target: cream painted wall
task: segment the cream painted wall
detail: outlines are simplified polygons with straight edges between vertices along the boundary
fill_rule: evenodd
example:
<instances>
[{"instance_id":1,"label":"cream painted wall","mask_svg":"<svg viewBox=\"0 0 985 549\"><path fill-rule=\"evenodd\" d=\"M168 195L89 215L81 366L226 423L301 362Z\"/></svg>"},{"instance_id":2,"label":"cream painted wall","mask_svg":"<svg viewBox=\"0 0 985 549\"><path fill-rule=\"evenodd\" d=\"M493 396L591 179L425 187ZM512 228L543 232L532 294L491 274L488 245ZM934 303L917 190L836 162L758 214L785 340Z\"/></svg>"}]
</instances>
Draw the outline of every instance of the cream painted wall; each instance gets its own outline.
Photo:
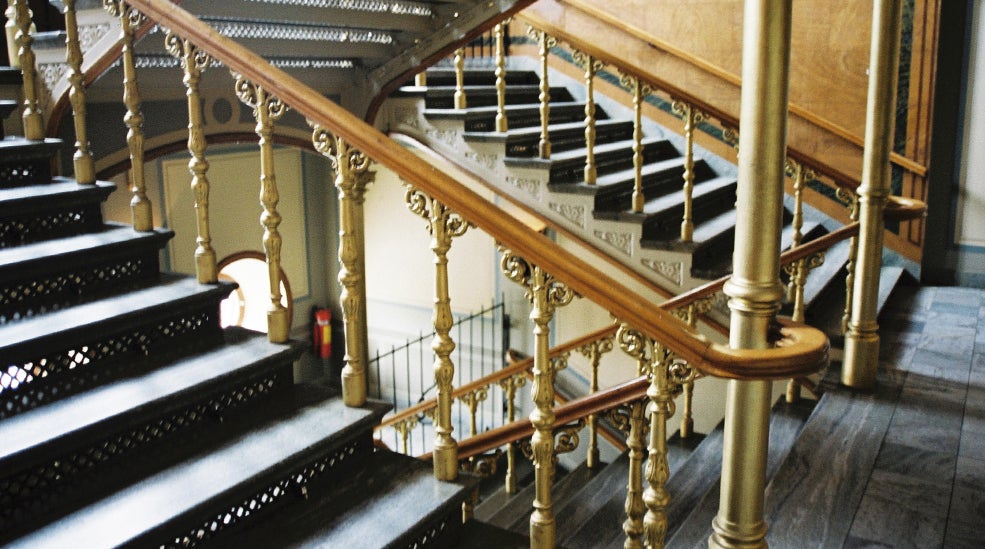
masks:
<instances>
[{"instance_id":1,"label":"cream painted wall","mask_svg":"<svg viewBox=\"0 0 985 549\"><path fill-rule=\"evenodd\" d=\"M985 153L985 71L985 8L985 4L976 1L973 5L971 39L969 50L967 96L965 107L964 132L961 172L960 177L961 185L957 203L956 220L954 231L954 243L966 246L985 247Z\"/></svg>"}]
</instances>

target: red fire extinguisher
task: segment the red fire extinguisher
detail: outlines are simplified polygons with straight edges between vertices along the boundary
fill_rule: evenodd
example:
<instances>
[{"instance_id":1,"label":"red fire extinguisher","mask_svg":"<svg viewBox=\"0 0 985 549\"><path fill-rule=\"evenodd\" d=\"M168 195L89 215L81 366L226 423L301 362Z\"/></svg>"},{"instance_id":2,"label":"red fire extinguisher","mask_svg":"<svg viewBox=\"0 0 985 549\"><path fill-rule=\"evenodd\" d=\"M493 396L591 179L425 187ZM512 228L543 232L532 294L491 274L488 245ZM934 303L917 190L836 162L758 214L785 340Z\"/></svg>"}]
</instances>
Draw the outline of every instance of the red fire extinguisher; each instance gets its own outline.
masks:
<instances>
[{"instance_id":1,"label":"red fire extinguisher","mask_svg":"<svg viewBox=\"0 0 985 549\"><path fill-rule=\"evenodd\" d=\"M331 310L326 308L315 309L315 322L313 326L313 344L315 352L322 358L328 358L331 354Z\"/></svg>"}]
</instances>

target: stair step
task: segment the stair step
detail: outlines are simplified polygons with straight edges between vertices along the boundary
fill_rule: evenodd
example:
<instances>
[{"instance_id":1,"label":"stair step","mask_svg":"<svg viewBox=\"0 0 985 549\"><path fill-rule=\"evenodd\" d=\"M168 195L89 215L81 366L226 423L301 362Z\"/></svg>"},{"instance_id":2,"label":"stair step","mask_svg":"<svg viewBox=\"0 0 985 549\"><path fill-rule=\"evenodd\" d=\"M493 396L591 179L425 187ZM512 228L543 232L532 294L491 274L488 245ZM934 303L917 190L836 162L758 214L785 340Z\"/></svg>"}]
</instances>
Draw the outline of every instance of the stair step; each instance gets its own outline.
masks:
<instances>
[{"instance_id":1,"label":"stair step","mask_svg":"<svg viewBox=\"0 0 985 549\"><path fill-rule=\"evenodd\" d=\"M33 141L21 138L0 139L0 188L8 188L20 186L47 183L52 180L51 159L62 148L62 141L58 139L47 138L39 141Z\"/></svg>"},{"instance_id":2,"label":"stair step","mask_svg":"<svg viewBox=\"0 0 985 549\"><path fill-rule=\"evenodd\" d=\"M428 86L425 93L425 104L427 109L454 109L454 95L457 87L451 86ZM497 90L493 87L481 86L465 86L463 90L466 96L466 103L468 107L484 107L498 104ZM540 89L538 85L518 85L507 88L505 98L506 104L535 104L539 102ZM574 99L565 87L551 87L550 92L552 101L570 102Z\"/></svg>"},{"instance_id":3,"label":"stair step","mask_svg":"<svg viewBox=\"0 0 985 549\"><path fill-rule=\"evenodd\" d=\"M0 439L5 440L0 452L0 486L20 486L15 495L5 491L0 509L0 538L10 538L79 501L121 486L126 470L156 459L155 453L167 447L186 445L205 430L219 428L222 423L244 410L267 406L272 395L292 388L292 362L300 355L301 345L270 344L264 335L232 327L225 334L226 343L215 350L188 358L133 378L117 381L0 422Z\"/></svg>"},{"instance_id":4,"label":"stair step","mask_svg":"<svg viewBox=\"0 0 985 549\"><path fill-rule=\"evenodd\" d=\"M622 212L616 217L619 219L643 221L643 235L640 243L644 248L672 250L690 250L694 248L694 243L684 243L679 240L681 220L683 216L684 202L683 193L674 193L647 200L642 213ZM732 208L734 204L736 183L735 179L730 177L717 177L695 184L692 194L693 219L698 226L706 220L718 217L722 213ZM707 230L712 234L716 234L720 227L715 226Z\"/></svg>"},{"instance_id":5,"label":"stair step","mask_svg":"<svg viewBox=\"0 0 985 549\"><path fill-rule=\"evenodd\" d=\"M465 68L463 72L465 86L495 86L497 78L494 70L482 69L473 69ZM455 68L429 68L426 72L427 86L455 86L457 81ZM540 79L539 75L533 71L509 70L504 76L507 86L518 85L539 85Z\"/></svg>"},{"instance_id":6,"label":"stair step","mask_svg":"<svg viewBox=\"0 0 985 549\"><path fill-rule=\"evenodd\" d=\"M465 499L474 480L463 477L453 483L435 480L431 464L395 452L381 451L366 458L359 471L334 484L324 493L309 489L307 500L282 509L275 515L232 537L227 546L281 547L412 547L428 545L451 546L461 533L461 502Z\"/></svg>"},{"instance_id":7,"label":"stair step","mask_svg":"<svg viewBox=\"0 0 985 549\"><path fill-rule=\"evenodd\" d=\"M114 183L98 182L92 185L80 185L74 180L56 176L51 183L0 189L0 248L63 237L79 233L96 231L103 227L101 211L101 204L115 188Z\"/></svg>"},{"instance_id":8,"label":"stair step","mask_svg":"<svg viewBox=\"0 0 985 549\"><path fill-rule=\"evenodd\" d=\"M713 472L705 471L712 476L710 484L706 482L696 491L704 490L695 497L679 498L678 493L691 495L691 492L679 492L680 488L676 485L672 488L668 485L671 496L671 503L668 509L668 520L667 547L692 547L705 544L711 533L711 525L719 507L721 446L719 445L717 461ZM770 429L766 470L767 483L776 473L790 452L815 409L815 403L806 399L790 405L781 399L773 406L770 419ZM673 511L674 520L671 520L671 507Z\"/></svg>"},{"instance_id":9,"label":"stair step","mask_svg":"<svg viewBox=\"0 0 985 549\"><path fill-rule=\"evenodd\" d=\"M550 159L509 157L504 159L505 166L511 167L549 169L550 185L575 184L583 182L586 151L583 147L551 154ZM633 140L608 143L597 146L594 150L597 172L600 177L612 173L630 169L633 165ZM679 156L678 152L668 141L658 138L645 138L643 142L643 163L657 162Z\"/></svg>"},{"instance_id":10,"label":"stair step","mask_svg":"<svg viewBox=\"0 0 985 549\"><path fill-rule=\"evenodd\" d=\"M504 106L509 130L534 127L539 128L541 123L539 104L517 104ZM496 131L495 121L498 110L498 106L488 106L484 107L470 107L464 111L464 131L469 132L491 132ZM549 116L549 124L560 124L579 121L584 119L585 103L552 101ZM451 110L442 111L425 111L425 116L429 118L447 118L452 117L461 118L463 111ZM604 120L608 118L606 114L601 108L596 108L596 120Z\"/></svg>"},{"instance_id":11,"label":"stair step","mask_svg":"<svg viewBox=\"0 0 985 549\"><path fill-rule=\"evenodd\" d=\"M506 132L466 132L463 136L467 141L501 143L505 143L506 157L532 157L537 155L541 130L538 126L510 130ZM583 121L565 122L549 126L549 134L553 153L585 147L584 126ZM616 120L603 120L596 123L596 143L599 145L615 141L623 141L631 138L633 131L631 122Z\"/></svg>"},{"instance_id":12,"label":"stair step","mask_svg":"<svg viewBox=\"0 0 985 549\"><path fill-rule=\"evenodd\" d=\"M5 357L4 371L0 371L0 418L8 417L109 381L145 371L183 354L199 352L221 343L217 305L234 289L231 284L201 285L191 278L162 274L160 283L94 302L74 306L0 327L0 355Z\"/></svg>"},{"instance_id":13,"label":"stair step","mask_svg":"<svg viewBox=\"0 0 985 549\"><path fill-rule=\"evenodd\" d=\"M532 511L536 488L536 483L534 482L516 495L510 502L508 506L488 520L490 524L504 527L514 532L522 534L529 531L529 517ZM556 480L552 488L552 502L556 510L563 506L580 491L582 487L600 472L604 468L600 466L594 469L589 469L583 461L580 465L562 477Z\"/></svg>"},{"instance_id":14,"label":"stair step","mask_svg":"<svg viewBox=\"0 0 985 549\"><path fill-rule=\"evenodd\" d=\"M135 232L130 226L109 224L101 231L0 249L0 325L23 320L82 301L95 299L156 278L159 271L159 252L173 235L172 231L160 229L144 233Z\"/></svg>"},{"instance_id":15,"label":"stair step","mask_svg":"<svg viewBox=\"0 0 985 549\"><path fill-rule=\"evenodd\" d=\"M388 408L383 404L371 404L363 408L348 408L337 397L298 409L288 418L263 426L207 454L178 464L65 517L14 542L9 548L152 546L177 545L221 536L226 530L262 521L269 514L292 500L302 500L311 484L349 482L348 465L361 466L362 473L372 477L376 471L370 466L372 458L371 428ZM397 516L407 516L399 504L389 508ZM416 497L424 498L427 491L415 490ZM370 530L363 530L361 535L370 535Z\"/></svg>"},{"instance_id":16,"label":"stair step","mask_svg":"<svg viewBox=\"0 0 985 549\"><path fill-rule=\"evenodd\" d=\"M477 520L470 520L463 525L461 538L453 545L458 549L487 549L491 548L502 549L529 549L530 541L527 535L517 533L490 525Z\"/></svg>"}]
</instances>

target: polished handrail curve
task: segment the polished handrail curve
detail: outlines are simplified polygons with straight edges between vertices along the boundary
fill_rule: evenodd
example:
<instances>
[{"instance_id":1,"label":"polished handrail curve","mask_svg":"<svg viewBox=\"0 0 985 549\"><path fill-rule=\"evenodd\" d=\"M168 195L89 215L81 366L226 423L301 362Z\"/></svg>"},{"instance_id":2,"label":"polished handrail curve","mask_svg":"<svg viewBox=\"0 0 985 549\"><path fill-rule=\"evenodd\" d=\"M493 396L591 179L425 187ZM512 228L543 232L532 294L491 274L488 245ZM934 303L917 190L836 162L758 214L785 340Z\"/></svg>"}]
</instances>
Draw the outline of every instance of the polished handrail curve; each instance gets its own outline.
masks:
<instances>
[{"instance_id":1,"label":"polished handrail curve","mask_svg":"<svg viewBox=\"0 0 985 549\"><path fill-rule=\"evenodd\" d=\"M667 346L679 357L707 374L736 379L780 379L812 373L827 363L828 343L826 336L817 329L802 324L786 323L774 348L767 349L733 349L710 340L677 320L671 313L651 306L615 279L570 252L559 248L548 237L519 224L496 204L462 185L455 179L402 148L378 130L241 45L220 35L216 30L174 4L160 0L131 0L131 4L146 16L196 45L237 73L267 90L316 125L343 137L369 157L395 171L411 184L435 198L522 257L536 258L539 266L567 284L585 298L604 305L613 315Z\"/></svg>"}]
</instances>

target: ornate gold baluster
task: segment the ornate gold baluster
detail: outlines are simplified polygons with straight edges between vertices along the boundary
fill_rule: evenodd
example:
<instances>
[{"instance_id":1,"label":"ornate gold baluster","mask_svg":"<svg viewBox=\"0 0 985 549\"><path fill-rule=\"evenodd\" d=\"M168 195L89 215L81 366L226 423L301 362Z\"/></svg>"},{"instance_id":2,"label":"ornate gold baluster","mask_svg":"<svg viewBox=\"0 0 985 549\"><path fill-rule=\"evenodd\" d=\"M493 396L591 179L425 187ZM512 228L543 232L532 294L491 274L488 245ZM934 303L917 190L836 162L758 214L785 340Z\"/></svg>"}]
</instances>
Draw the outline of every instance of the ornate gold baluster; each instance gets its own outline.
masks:
<instances>
[{"instance_id":1,"label":"ornate gold baluster","mask_svg":"<svg viewBox=\"0 0 985 549\"><path fill-rule=\"evenodd\" d=\"M22 114L24 137L31 140L40 140L44 138L42 114L39 103L39 89L35 55L32 48L34 39L31 33L31 12L27 0L14 0L16 31L15 39L20 67L22 72L24 97Z\"/></svg>"},{"instance_id":2,"label":"ornate gold baluster","mask_svg":"<svg viewBox=\"0 0 985 549\"><path fill-rule=\"evenodd\" d=\"M680 235L681 242L692 242L694 225L693 218L693 192L695 175L694 170L694 156L693 152L694 142L694 131L698 124L704 120L705 114L697 109L692 105L676 99L672 105L673 111L684 119L685 156L683 180L684 209Z\"/></svg>"},{"instance_id":3,"label":"ornate gold baluster","mask_svg":"<svg viewBox=\"0 0 985 549\"><path fill-rule=\"evenodd\" d=\"M549 133L550 103L551 98L548 71L548 61L550 49L556 45L556 39L543 32L537 30L531 27L528 33L538 41L541 70L539 90L539 97L541 125L541 133L538 147L540 159L548 159L551 155L551 146Z\"/></svg>"},{"instance_id":4,"label":"ornate gold baluster","mask_svg":"<svg viewBox=\"0 0 985 549\"><path fill-rule=\"evenodd\" d=\"M82 71L83 55L79 39L76 6L76 0L64 0L66 32L66 60L69 70L68 78L70 85L69 98L72 106L76 139L75 145L76 149L73 157L74 177L79 184L93 184L96 180L94 165L87 136L85 96Z\"/></svg>"},{"instance_id":5,"label":"ornate gold baluster","mask_svg":"<svg viewBox=\"0 0 985 549\"><path fill-rule=\"evenodd\" d=\"M268 339L272 342L286 342L289 336L290 320L287 315L287 310L282 304L280 266L282 239L278 230L282 218L276 209L279 198L274 167L273 148L272 140L274 123L286 112L287 108L285 104L262 88L237 75L235 87L237 95L242 102L253 109L253 113L257 123L255 131L259 138L260 158L260 200L263 210L259 220L264 228L263 243L268 269L269 291L269 302L267 312Z\"/></svg>"},{"instance_id":6,"label":"ornate gold baluster","mask_svg":"<svg viewBox=\"0 0 985 549\"><path fill-rule=\"evenodd\" d=\"M793 230L791 247L795 247L801 244L803 236L802 232L803 222L803 190L807 181L812 179L817 176L814 171L805 167L800 163L796 161L788 159L785 166L787 175L793 179L794 203L794 210L791 225Z\"/></svg>"},{"instance_id":7,"label":"ornate gold baluster","mask_svg":"<svg viewBox=\"0 0 985 549\"><path fill-rule=\"evenodd\" d=\"M421 71L415 75L415 86L423 87L427 85L427 76L426 71Z\"/></svg>"},{"instance_id":8,"label":"ornate gold baluster","mask_svg":"<svg viewBox=\"0 0 985 549\"><path fill-rule=\"evenodd\" d=\"M467 104L466 94L464 88L464 48L458 48L454 54L454 62L456 81L456 90L454 94L454 107L457 109L465 109Z\"/></svg>"},{"instance_id":9,"label":"ornate gold baluster","mask_svg":"<svg viewBox=\"0 0 985 549\"><path fill-rule=\"evenodd\" d=\"M824 261L824 252L821 251L784 266L784 271L788 274L793 297L792 319L797 322L805 322L805 309L804 294L806 282L810 271L822 265ZM786 392L786 401L792 403L800 400L800 385L795 378L788 381Z\"/></svg>"},{"instance_id":10,"label":"ornate gold baluster","mask_svg":"<svg viewBox=\"0 0 985 549\"><path fill-rule=\"evenodd\" d=\"M522 374L517 374L504 379L500 381L500 385L504 392L506 398L507 408L507 423L512 423L516 418L516 390L526 384L526 377ZM517 492L515 462L515 445L510 443L507 447L507 468L504 488L507 494L513 494Z\"/></svg>"},{"instance_id":11,"label":"ornate gold baluster","mask_svg":"<svg viewBox=\"0 0 985 549\"><path fill-rule=\"evenodd\" d=\"M130 202L134 229L138 231L151 231L153 226L153 219L151 205L146 193L144 159L143 116L141 112L141 102L138 89L133 47L135 30L143 23L144 17L122 0L103 0L103 5L112 16L119 17L121 26L123 77L123 101L128 109L123 121L128 128L127 141L131 164L131 189L132 197Z\"/></svg>"},{"instance_id":12,"label":"ornate gold baluster","mask_svg":"<svg viewBox=\"0 0 985 549\"><path fill-rule=\"evenodd\" d=\"M531 412L530 419L535 430L531 439L531 444L535 469L535 498L530 519L531 547L554 547L556 537L551 490L556 455L554 445L554 372L552 363L548 356L550 324L556 308L570 303L574 296L572 290L549 274L509 251L504 251L501 262L502 271L511 280L525 287L528 299L532 305L530 319L534 322L535 350L533 371L534 381L532 398L536 408Z\"/></svg>"},{"instance_id":13,"label":"ornate gold baluster","mask_svg":"<svg viewBox=\"0 0 985 549\"><path fill-rule=\"evenodd\" d=\"M579 353L586 357L590 362L592 370L590 385L590 393L593 394L599 390L598 371L602 355L613 350L613 337L609 336L587 344L578 349ZM598 446L597 421L597 416L593 414L588 417L587 423L589 432L589 442L586 457L586 463L589 468L594 468L600 465L600 458Z\"/></svg>"},{"instance_id":14,"label":"ornate gold baluster","mask_svg":"<svg viewBox=\"0 0 985 549\"><path fill-rule=\"evenodd\" d=\"M573 50L573 57L576 63L585 69L584 78L586 89L585 117L584 121L585 129L586 157L584 172L585 184L595 184L597 180L597 171L594 153L596 134L596 106L594 98L594 81L596 73L604 67L604 63L581 51Z\"/></svg>"},{"instance_id":15,"label":"ornate gold baluster","mask_svg":"<svg viewBox=\"0 0 985 549\"><path fill-rule=\"evenodd\" d=\"M7 56L9 64L12 68L19 68L20 66L16 37L18 30L16 19L17 17L17 4L16 0L7 0L7 7L5 11L6 22L5 25L5 34L7 46Z\"/></svg>"},{"instance_id":16,"label":"ornate gold baluster","mask_svg":"<svg viewBox=\"0 0 985 549\"><path fill-rule=\"evenodd\" d=\"M197 245L195 253L197 280L203 284L215 283L217 279L216 253L211 245L209 217L209 199L210 183L207 177L209 164L205 157L205 152L207 144L203 127L203 117L199 87L199 82L202 72L211 62L210 57L187 40L183 40L169 32L164 39L167 51L180 60L184 74L183 81L186 87L189 122L188 149L191 156L188 166L192 176L191 188L194 193L198 235L196 241Z\"/></svg>"},{"instance_id":17,"label":"ornate gold baluster","mask_svg":"<svg viewBox=\"0 0 985 549\"><path fill-rule=\"evenodd\" d=\"M682 439L690 437L693 433L693 399L694 379L689 379L682 383L683 396L684 396L680 430L680 436ZM697 300L689 304L684 311L684 320L691 328L696 328L698 317L707 313L713 308L714 302L714 296L708 296Z\"/></svg>"},{"instance_id":18,"label":"ornate gold baluster","mask_svg":"<svg viewBox=\"0 0 985 549\"><path fill-rule=\"evenodd\" d=\"M414 428L416 428L419 422L417 416L410 416L405 419L398 422L393 425L394 430L398 433L401 443L401 453L409 456L409 438Z\"/></svg>"},{"instance_id":19,"label":"ornate gold baluster","mask_svg":"<svg viewBox=\"0 0 985 549\"><path fill-rule=\"evenodd\" d=\"M626 539L624 545L627 549L643 547L644 522L643 475L644 423L646 404L645 400L629 404L625 412L618 413L612 417L623 431L627 433L627 445L629 449L629 475L627 483L627 494L624 508L627 517L623 524ZM615 336L622 350L637 361L637 372L640 376L648 371L654 347L652 341L623 323Z\"/></svg>"},{"instance_id":20,"label":"ornate gold baluster","mask_svg":"<svg viewBox=\"0 0 985 549\"><path fill-rule=\"evenodd\" d=\"M335 185L339 192L340 240L339 251L340 269L338 278L341 288L340 300L342 309L346 343L342 381L343 401L350 407L361 407L367 399L366 371L366 350L367 330L365 307L362 206L367 185L372 181L375 173L368 171L370 160L340 137L334 137L324 128L315 125L312 141L315 147L320 153L329 158L336 173Z\"/></svg>"},{"instance_id":21,"label":"ornate gold baluster","mask_svg":"<svg viewBox=\"0 0 985 549\"><path fill-rule=\"evenodd\" d=\"M441 480L455 480L458 470L457 444L452 435L451 413L454 365L450 357L456 346L449 334L453 324L448 287L447 253L450 249L452 239L465 233L470 225L438 201L411 187L407 187L406 200L409 210L425 219L431 239L430 246L434 256L435 276L434 314L433 321L435 335L432 345L435 354L434 371L438 404L435 426L435 442L433 462L435 477Z\"/></svg>"},{"instance_id":22,"label":"ornate gold baluster","mask_svg":"<svg viewBox=\"0 0 985 549\"><path fill-rule=\"evenodd\" d=\"M846 268L847 273L846 278L845 310L843 314L842 323L842 334L847 334L853 299L853 293L855 272L855 268L858 252L858 236L852 236L849 242L849 253ZM849 204L849 217L852 222L857 222L859 218L859 209L858 194L838 187L837 196Z\"/></svg>"},{"instance_id":23,"label":"ornate gold baluster","mask_svg":"<svg viewBox=\"0 0 985 549\"><path fill-rule=\"evenodd\" d=\"M652 88L633 76L624 74L621 78L621 84L631 90L633 94L634 120L633 146L634 180L634 189L632 197L632 211L640 214L643 210L645 200L642 183L643 153L644 152L642 126L642 107L645 97L652 92Z\"/></svg>"},{"instance_id":24,"label":"ornate gold baluster","mask_svg":"<svg viewBox=\"0 0 985 549\"><path fill-rule=\"evenodd\" d=\"M505 109L506 93L506 59L505 28L509 24L510 18L496 25L494 32L496 42L495 59L496 69L495 69L497 97L497 112L495 120L496 128L497 132L506 132L508 129L508 121Z\"/></svg>"},{"instance_id":25,"label":"ornate gold baluster","mask_svg":"<svg viewBox=\"0 0 985 549\"><path fill-rule=\"evenodd\" d=\"M474 437L478 434L477 425L477 412L479 404L487 399L489 391L485 388L480 388L460 396L459 400L467 405L470 415L470 436Z\"/></svg>"}]
</instances>

